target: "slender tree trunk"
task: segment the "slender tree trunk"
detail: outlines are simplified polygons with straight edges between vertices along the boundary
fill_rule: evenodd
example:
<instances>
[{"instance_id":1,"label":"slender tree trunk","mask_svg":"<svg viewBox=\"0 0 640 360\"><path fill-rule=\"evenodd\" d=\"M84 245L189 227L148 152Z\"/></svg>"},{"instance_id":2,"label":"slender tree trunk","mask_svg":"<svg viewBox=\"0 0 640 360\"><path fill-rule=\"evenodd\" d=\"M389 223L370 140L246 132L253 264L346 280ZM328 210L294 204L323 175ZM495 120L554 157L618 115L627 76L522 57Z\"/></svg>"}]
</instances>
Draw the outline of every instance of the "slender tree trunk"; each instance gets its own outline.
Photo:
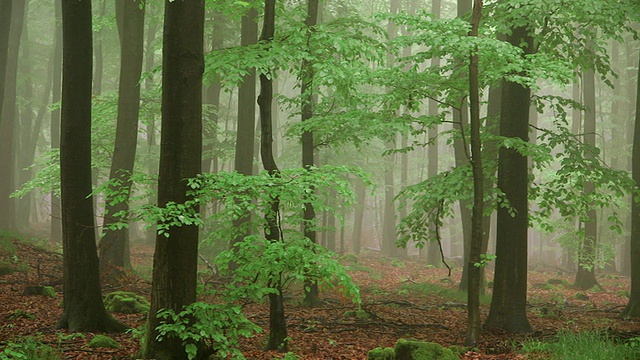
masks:
<instances>
[{"instance_id":1,"label":"slender tree trunk","mask_svg":"<svg viewBox=\"0 0 640 360\"><path fill-rule=\"evenodd\" d=\"M256 71L253 67L244 77L238 91L238 117L235 150L235 157L234 168L238 173L249 176L254 174L254 165L255 137L256 119L255 115L256 105ZM258 37L257 10L252 7L247 14L242 17L241 40L241 46L247 46L256 43ZM233 221L234 228L241 229L250 221L250 214L244 214ZM242 241L248 234L244 231L240 231L239 235L231 241L230 246L234 249L234 245ZM235 263L231 263L231 269L236 267Z\"/></svg>"},{"instance_id":2,"label":"slender tree trunk","mask_svg":"<svg viewBox=\"0 0 640 360\"><path fill-rule=\"evenodd\" d=\"M260 110L261 136L261 143L260 150L263 167L273 176L278 176L279 171L274 159L273 152L272 104L273 96L273 84L270 74L260 74L260 94L258 98L258 103ZM266 350L275 350L286 351L288 347L287 334L281 278L279 274L272 274L272 282L269 286L275 288L278 292L269 294L270 312L269 335ZM266 239L273 242L281 241L280 227L278 223L279 203L279 197L274 197L271 201L271 211L265 215L267 222L265 232ZM260 41L267 43L273 40L275 29L275 0L265 0L264 21Z\"/></svg>"},{"instance_id":3,"label":"slender tree trunk","mask_svg":"<svg viewBox=\"0 0 640 360\"><path fill-rule=\"evenodd\" d=\"M621 318L634 317L640 317L640 202L636 201L632 195L631 207L632 213L630 252L631 281L630 296L627 305L620 315ZM632 162L632 176L637 186L640 186L640 78L637 82L635 122L633 137ZM640 74L640 59L639 61L638 74Z\"/></svg>"},{"instance_id":4,"label":"slender tree trunk","mask_svg":"<svg viewBox=\"0 0 640 360\"><path fill-rule=\"evenodd\" d=\"M487 329L501 329L511 333L523 333L532 331L526 313L527 279L528 187L528 177L527 158L513 149L501 148L499 153L498 176L498 187L503 191L515 214L511 214L512 210L499 206L497 214L496 255L493 295L489 314L485 324ZM500 135L507 137L518 138L528 142L528 122L530 98L530 89L509 81L503 81L500 119ZM530 53L533 41L526 28L520 27L513 30L505 39L514 46L525 44L525 53Z\"/></svg>"},{"instance_id":5,"label":"slender tree trunk","mask_svg":"<svg viewBox=\"0 0 640 360\"><path fill-rule=\"evenodd\" d=\"M588 212L589 221L584 223L585 231L585 239L579 250L578 257L578 268L573 286L583 290L589 289L598 283L595 277L595 261L597 241L597 214L594 208ZM584 104L586 108L584 124L584 140L585 144L595 149L596 143L596 123L595 74L593 69L588 69L583 72L584 96ZM585 193L590 193L594 191L594 184L589 182L585 186ZM589 150L584 156L592 159L595 155Z\"/></svg>"},{"instance_id":6,"label":"slender tree trunk","mask_svg":"<svg viewBox=\"0 0 640 360\"><path fill-rule=\"evenodd\" d=\"M301 74L300 78L302 103L301 108L301 121L307 121L312 118L315 105L315 101L313 83L315 74L313 68L313 64L307 60L303 60L301 67ZM312 37L317 23L319 0L307 0L307 13L305 21L305 25L307 33L307 51L311 52L313 46ZM316 220L316 213L312 204L307 201L304 205L303 217L304 235L312 243L317 243ZM313 171L314 163L314 156L315 150L313 132L309 131L305 131L302 135L302 166L309 171ZM320 305L318 283L313 279L305 278L303 306L314 307Z\"/></svg>"},{"instance_id":7,"label":"slender tree trunk","mask_svg":"<svg viewBox=\"0 0 640 360\"><path fill-rule=\"evenodd\" d=\"M438 174L438 159L439 155L438 146L438 125L434 124L428 131L429 144L428 147L428 162L427 175L430 179ZM426 264L439 268L443 266L440 250L440 244L436 241L429 241L427 245L426 258ZM434 117L438 115L438 103L433 99L429 99L428 104L428 115ZM436 19L440 18L441 12L441 0L432 0L432 13ZM440 66L440 57L435 57L431 59L431 67L436 68ZM431 224L431 231L435 233L435 225Z\"/></svg>"},{"instance_id":8,"label":"slender tree trunk","mask_svg":"<svg viewBox=\"0 0 640 360\"><path fill-rule=\"evenodd\" d=\"M13 1L0 1L0 85L0 97L0 127L4 121L2 118L5 88L4 84L6 79L7 64L9 52L10 29L12 21L12 13Z\"/></svg>"},{"instance_id":9,"label":"slender tree trunk","mask_svg":"<svg viewBox=\"0 0 640 360\"><path fill-rule=\"evenodd\" d=\"M61 131L61 153L60 160L63 242L64 293L63 312L57 326L73 332L113 332L122 331L127 327L112 318L105 310L101 293L98 264L98 258L95 240L94 209L92 200L91 167L91 121L92 27L91 4L90 0L63 0L62 5L63 29L63 64Z\"/></svg>"},{"instance_id":10,"label":"slender tree trunk","mask_svg":"<svg viewBox=\"0 0 640 360\"><path fill-rule=\"evenodd\" d=\"M181 204L189 200L187 193L189 188L185 179L193 178L199 173L202 161L202 77L204 66L203 47L204 25L204 0L186 2L165 0L163 41L162 112L162 123L158 194L158 206L164 207L170 202ZM150 316L143 348L141 352L142 358L163 360L188 359L185 350L186 343L175 337L168 337L159 342L156 328L160 323L156 315L160 309L170 309L177 312L196 301L198 241L199 228L195 225L170 226L166 234L157 234L152 279ZM204 359L207 355L199 350L198 359ZM203 345L194 340L197 347Z\"/></svg>"},{"instance_id":11,"label":"slender tree trunk","mask_svg":"<svg viewBox=\"0 0 640 360\"><path fill-rule=\"evenodd\" d=\"M54 57L52 91L52 103L57 104L61 101L62 77L62 27L61 0L55 0L55 9L56 23L53 58ZM62 237L61 207L59 196L52 192L51 195L51 217L50 240L56 243L62 243ZM55 106L51 113L51 150L60 149L60 106Z\"/></svg>"},{"instance_id":12,"label":"slender tree trunk","mask_svg":"<svg viewBox=\"0 0 640 360\"><path fill-rule=\"evenodd\" d=\"M462 230L464 257L462 278L459 285L459 289L465 291L468 289L468 263L471 239L472 231L471 225L472 219L471 201L467 200L462 200L459 202L461 226ZM465 135L464 131L468 128L469 122L469 111L466 99L462 98L459 101L459 109L453 109L453 116L454 128ZM467 144L465 136L461 136L454 139L454 148L455 166L459 167L467 165L469 161L469 148ZM461 18L468 14L472 9L472 4L471 0L458 0L457 5L457 16Z\"/></svg>"},{"instance_id":13,"label":"slender tree trunk","mask_svg":"<svg viewBox=\"0 0 640 360\"><path fill-rule=\"evenodd\" d=\"M478 48L476 47L470 56L469 75L470 128L471 156L471 161L473 176L473 188L472 235L470 247L470 253L467 265L469 269L468 282L468 321L466 341L466 346L476 346L480 335L480 302L481 274L480 267L476 266L481 260L481 256L483 237L484 177L482 159L482 144L480 136L480 99L478 73ZM482 0L474 0L473 12L471 22L472 28L469 34L470 37L478 37L478 30L482 14Z\"/></svg>"},{"instance_id":14,"label":"slender tree trunk","mask_svg":"<svg viewBox=\"0 0 640 360\"><path fill-rule=\"evenodd\" d=\"M364 182L359 178L355 180L356 204L354 210L354 222L352 236L352 250L354 254L359 255L361 251L362 237L362 231L364 214L366 199L366 188Z\"/></svg>"},{"instance_id":15,"label":"slender tree trunk","mask_svg":"<svg viewBox=\"0 0 640 360\"><path fill-rule=\"evenodd\" d=\"M97 31L94 32L94 52L95 62L93 80L93 93L97 96L101 95L102 91L102 86L104 67L103 50L102 46L103 38L102 40L103 31L101 26ZM106 16L106 0L101 0L99 17L102 19ZM115 2L118 7L118 3L120 2Z\"/></svg>"},{"instance_id":16,"label":"slender tree trunk","mask_svg":"<svg viewBox=\"0 0 640 360\"><path fill-rule=\"evenodd\" d=\"M5 81L0 86L4 88L2 112L0 115L2 119L0 127L0 169L4 169L0 174L0 230L16 231L16 201L8 196L15 190L16 154L15 148L16 144L15 135L18 123L17 98L17 79L18 59L25 14L26 0L13 1L11 12L11 21L8 44L9 46L6 65Z\"/></svg>"},{"instance_id":17,"label":"slender tree trunk","mask_svg":"<svg viewBox=\"0 0 640 360\"><path fill-rule=\"evenodd\" d=\"M108 278L117 277L121 274L118 268L131 268L130 260L126 256L129 245L129 230L125 227L110 229L112 225L127 219L119 214L126 214L129 209L129 194L132 186L131 177L133 173L137 146L140 96L140 78L142 69L144 42L144 8L140 0L123 2L121 11L117 16L121 50L121 59L118 102L118 112L115 142L110 172L110 180L119 182L110 189L120 194L113 196L107 195L106 200L103 236L100 242L100 258L101 272ZM124 197L115 204L113 200L122 195L120 191L124 191Z\"/></svg>"}]
</instances>

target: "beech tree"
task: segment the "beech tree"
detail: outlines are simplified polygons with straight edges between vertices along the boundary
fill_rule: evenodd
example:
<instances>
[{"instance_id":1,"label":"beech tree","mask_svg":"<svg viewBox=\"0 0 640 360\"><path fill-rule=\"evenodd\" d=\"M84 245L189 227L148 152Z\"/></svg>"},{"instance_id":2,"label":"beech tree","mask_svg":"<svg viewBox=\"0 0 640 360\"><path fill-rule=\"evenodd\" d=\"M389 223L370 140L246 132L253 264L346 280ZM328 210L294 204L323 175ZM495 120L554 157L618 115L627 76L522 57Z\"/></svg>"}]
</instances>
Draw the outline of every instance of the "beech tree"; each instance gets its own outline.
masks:
<instances>
[{"instance_id":1,"label":"beech tree","mask_svg":"<svg viewBox=\"0 0 640 360\"><path fill-rule=\"evenodd\" d=\"M187 179L194 178L200 172L202 151L202 77L204 66L203 50L204 12L204 0L186 2L166 0L164 18L162 80L162 122L158 198L159 208L170 209L189 200ZM178 312L196 301L196 283L199 228L195 223L166 223L159 218L152 278L151 305L147 330L141 356L146 359L186 359L188 350L200 345L195 341L183 341L177 336L162 336L156 328L162 323L157 313L163 309ZM198 352L199 358L206 358L206 352Z\"/></svg>"},{"instance_id":2,"label":"beech tree","mask_svg":"<svg viewBox=\"0 0 640 360\"><path fill-rule=\"evenodd\" d=\"M126 326L112 318L105 309L101 292L95 236L94 211L92 197L91 164L92 30L91 2L87 0L62 0L63 37L63 64L60 159L63 248L63 277L64 285L63 312L57 327L67 329L72 332L114 332L126 330Z\"/></svg>"},{"instance_id":3,"label":"beech tree","mask_svg":"<svg viewBox=\"0 0 640 360\"><path fill-rule=\"evenodd\" d=\"M114 276L118 274L117 268L132 268L128 255L129 239L128 227L120 225L114 227L111 225L121 222L128 212L128 200L132 185L130 177L133 172L137 145L138 131L138 122L140 102L140 77L142 69L144 37L144 4L140 1L126 1L116 3L116 17L121 48L119 91L118 92L118 112L115 141L110 171L111 189L113 193L107 194L105 210L104 229L103 237L100 241L100 264L103 274Z\"/></svg>"}]
</instances>

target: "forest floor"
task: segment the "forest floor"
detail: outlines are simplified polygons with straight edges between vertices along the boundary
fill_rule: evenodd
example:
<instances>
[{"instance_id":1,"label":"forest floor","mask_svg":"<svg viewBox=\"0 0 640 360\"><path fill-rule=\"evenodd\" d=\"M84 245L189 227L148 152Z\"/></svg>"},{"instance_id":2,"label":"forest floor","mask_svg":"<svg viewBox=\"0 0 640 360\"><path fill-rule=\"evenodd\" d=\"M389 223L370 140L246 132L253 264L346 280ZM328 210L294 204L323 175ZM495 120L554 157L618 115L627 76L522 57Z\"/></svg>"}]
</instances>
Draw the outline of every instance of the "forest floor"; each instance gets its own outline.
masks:
<instances>
[{"instance_id":1,"label":"forest floor","mask_svg":"<svg viewBox=\"0 0 640 360\"><path fill-rule=\"evenodd\" d=\"M301 359L365 359L368 351L379 346L392 347L399 338L412 338L439 343L444 346L462 345L465 339L466 311L463 297L455 298L461 269L455 267L450 277L445 269L427 268L420 259L392 261L371 254L362 256L357 263L351 265L351 275L361 289L362 307L368 314L367 318L347 317L344 312L355 309L353 305L334 292L323 292L323 306L311 309L301 307L297 290L287 292L286 311L290 341L289 350ZM61 313L62 291L62 258L59 253L15 241L12 256L0 256L0 260L16 262L23 271L0 276L0 353L7 343L34 335L39 341L63 350L66 359L134 359L140 342L130 334L110 335L122 345L119 349L89 348L85 346L96 334L69 334L54 328ZM599 274L600 289L581 292L568 286L573 280L573 275L554 269L536 269L529 272L528 315L534 334L516 335L483 331L477 349L462 355L462 359L522 359L526 357L518 353L518 344L527 338L550 339L560 330L578 331L592 329L601 329L623 337L640 336L640 321L617 319L627 300L630 279L613 274ZM247 359L266 360L282 358L282 353L262 351L267 337L265 332L242 341L241 348ZM148 298L150 287L149 281L133 276L130 281L115 288L103 285L104 293L116 290L133 291ZM152 247L133 247L132 259L140 273L149 272L152 260ZM263 329L268 330L268 303L246 306L246 316ZM25 287L31 285L52 285L56 291L56 297L22 295ZM133 327L140 327L146 319L141 315L113 314L117 318ZM483 319L488 313L488 299L482 308ZM489 270L486 278L493 278Z\"/></svg>"}]
</instances>

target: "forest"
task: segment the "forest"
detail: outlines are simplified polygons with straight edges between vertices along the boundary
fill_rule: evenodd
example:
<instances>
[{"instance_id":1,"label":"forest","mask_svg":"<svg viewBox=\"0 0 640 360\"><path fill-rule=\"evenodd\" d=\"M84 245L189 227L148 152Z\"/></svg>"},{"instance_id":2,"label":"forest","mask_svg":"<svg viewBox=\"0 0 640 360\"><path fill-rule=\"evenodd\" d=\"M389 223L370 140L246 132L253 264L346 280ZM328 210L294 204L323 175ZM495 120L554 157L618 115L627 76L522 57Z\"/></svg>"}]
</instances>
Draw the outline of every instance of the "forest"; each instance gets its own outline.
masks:
<instances>
[{"instance_id":1,"label":"forest","mask_svg":"<svg viewBox=\"0 0 640 360\"><path fill-rule=\"evenodd\" d=\"M0 0L0 286L0 359L365 359L369 360L494 359L640 359L640 2L636 0L170 0Z\"/></svg>"}]
</instances>

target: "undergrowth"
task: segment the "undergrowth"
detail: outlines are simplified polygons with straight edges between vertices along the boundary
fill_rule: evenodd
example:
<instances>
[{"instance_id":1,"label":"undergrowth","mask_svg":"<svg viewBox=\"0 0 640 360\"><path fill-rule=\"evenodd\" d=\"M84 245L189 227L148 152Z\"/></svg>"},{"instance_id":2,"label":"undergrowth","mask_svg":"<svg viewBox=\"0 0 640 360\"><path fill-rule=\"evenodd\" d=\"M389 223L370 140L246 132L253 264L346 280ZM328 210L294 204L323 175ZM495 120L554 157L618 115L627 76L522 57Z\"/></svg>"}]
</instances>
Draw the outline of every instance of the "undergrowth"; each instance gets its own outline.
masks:
<instances>
[{"instance_id":1,"label":"undergrowth","mask_svg":"<svg viewBox=\"0 0 640 360\"><path fill-rule=\"evenodd\" d=\"M521 345L520 353L525 354L527 359L577 360L597 360L606 359L629 360L640 358L640 347L618 342L610 336L603 332L595 331L584 331L576 333L565 331L557 334L555 338L551 341L529 340L525 341Z\"/></svg>"}]
</instances>

